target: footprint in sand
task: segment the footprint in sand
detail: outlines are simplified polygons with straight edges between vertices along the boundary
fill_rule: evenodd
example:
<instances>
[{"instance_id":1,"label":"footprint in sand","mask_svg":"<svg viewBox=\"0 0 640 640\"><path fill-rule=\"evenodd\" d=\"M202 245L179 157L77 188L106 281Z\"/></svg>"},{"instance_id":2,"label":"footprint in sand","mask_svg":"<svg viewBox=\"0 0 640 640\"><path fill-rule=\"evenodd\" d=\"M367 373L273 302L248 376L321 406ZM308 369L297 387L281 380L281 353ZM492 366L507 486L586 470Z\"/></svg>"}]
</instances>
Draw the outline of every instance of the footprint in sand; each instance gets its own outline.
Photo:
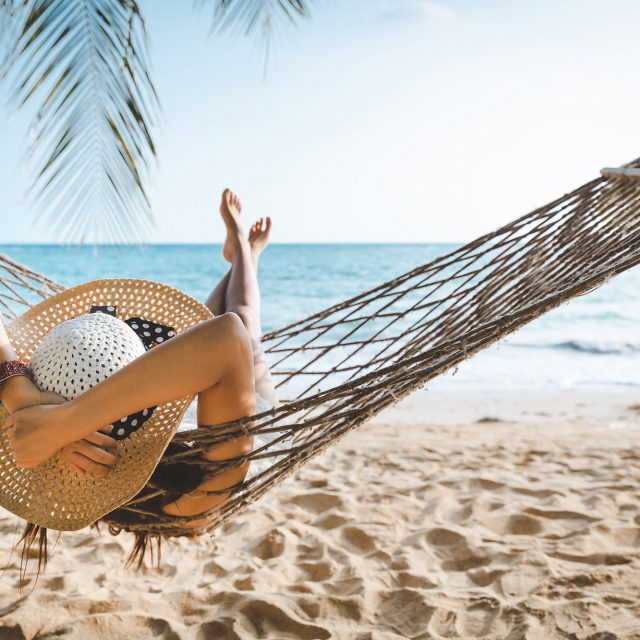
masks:
<instances>
[{"instance_id":1,"label":"footprint in sand","mask_svg":"<svg viewBox=\"0 0 640 640\"><path fill-rule=\"evenodd\" d=\"M298 544L297 549L298 557L304 561L310 561L321 560L325 558L327 551L327 545L313 536L307 536L302 543Z\"/></svg>"},{"instance_id":2,"label":"footprint in sand","mask_svg":"<svg viewBox=\"0 0 640 640\"><path fill-rule=\"evenodd\" d=\"M487 564L491 561L488 556L471 548L466 538L461 534L445 528L434 528L426 533L424 537L426 541L432 548L435 553L442 561L442 569L452 571L467 571Z\"/></svg>"},{"instance_id":3,"label":"footprint in sand","mask_svg":"<svg viewBox=\"0 0 640 640\"><path fill-rule=\"evenodd\" d=\"M184 637L189 633L187 628L179 622L169 621L162 618L128 613L113 613L109 615L89 616L78 618L54 627L41 629L37 635L38 639L47 640L63 637L84 638L114 638L118 637L137 638L146 638L150 637L171 640Z\"/></svg>"},{"instance_id":4,"label":"footprint in sand","mask_svg":"<svg viewBox=\"0 0 640 640\"><path fill-rule=\"evenodd\" d=\"M52 591L60 591L65 590L66 582L64 576L56 576L46 580L44 584L45 588Z\"/></svg>"},{"instance_id":5,"label":"footprint in sand","mask_svg":"<svg viewBox=\"0 0 640 640\"><path fill-rule=\"evenodd\" d=\"M299 598L296 603L308 618L312 620L320 618L332 620L343 620L352 621L358 623L362 621L362 601L361 597L352 597L338 598L330 596L321 596L314 594L312 598ZM335 635L331 637L343 637Z\"/></svg>"},{"instance_id":6,"label":"footprint in sand","mask_svg":"<svg viewBox=\"0 0 640 640\"><path fill-rule=\"evenodd\" d=\"M274 558L282 555L284 552L286 544L286 539L284 533L278 529L273 529L256 544L255 544L251 550L253 554L263 560Z\"/></svg>"},{"instance_id":7,"label":"footprint in sand","mask_svg":"<svg viewBox=\"0 0 640 640\"><path fill-rule=\"evenodd\" d=\"M399 586L416 589L430 589L435 587L436 583L431 581L425 577L406 571L398 572L395 577L400 585Z\"/></svg>"},{"instance_id":8,"label":"footprint in sand","mask_svg":"<svg viewBox=\"0 0 640 640\"><path fill-rule=\"evenodd\" d=\"M585 554L587 555L565 553L557 551L548 554L549 556L557 559L571 562L588 564L593 565L605 565L607 566L628 564L633 562L633 558L625 555L610 553L603 553Z\"/></svg>"},{"instance_id":9,"label":"footprint in sand","mask_svg":"<svg viewBox=\"0 0 640 640\"><path fill-rule=\"evenodd\" d=\"M319 514L334 508L344 508L344 503L341 497L334 494L322 492L313 492L291 497L291 502L310 512Z\"/></svg>"},{"instance_id":10,"label":"footprint in sand","mask_svg":"<svg viewBox=\"0 0 640 640\"><path fill-rule=\"evenodd\" d=\"M526 508L526 513L536 516L549 519L577 520L584 521L589 523L598 521L600 518L590 516L586 514L578 512L566 510L556 510L546 509L546 510L534 508Z\"/></svg>"},{"instance_id":11,"label":"footprint in sand","mask_svg":"<svg viewBox=\"0 0 640 640\"><path fill-rule=\"evenodd\" d=\"M377 623L381 631L388 629L405 638L428 637L427 633L430 621L435 609L427 603L425 595L416 590L410 589L402 589L393 591L379 593L380 601L375 609Z\"/></svg>"},{"instance_id":12,"label":"footprint in sand","mask_svg":"<svg viewBox=\"0 0 640 640\"><path fill-rule=\"evenodd\" d=\"M491 479L479 477L472 479L469 483L470 488L477 488L488 491L497 491L504 488L506 485L503 483L495 481Z\"/></svg>"},{"instance_id":13,"label":"footprint in sand","mask_svg":"<svg viewBox=\"0 0 640 640\"><path fill-rule=\"evenodd\" d=\"M469 602L465 603L465 610L458 614L457 629L461 637L468 638L480 638L485 637L492 631L496 631L495 627L497 619L501 612L501 608L499 602L492 598L486 597L477 599L472 598Z\"/></svg>"},{"instance_id":14,"label":"footprint in sand","mask_svg":"<svg viewBox=\"0 0 640 640\"><path fill-rule=\"evenodd\" d=\"M428 631L437 637L456 638L484 638L491 632L496 630L495 626L501 611L500 603L495 599L487 597L473 598L463 604L453 601L449 607L442 605L435 609L429 622Z\"/></svg>"},{"instance_id":15,"label":"footprint in sand","mask_svg":"<svg viewBox=\"0 0 640 640\"><path fill-rule=\"evenodd\" d=\"M345 527L342 531L343 540L352 548L361 553L368 553L376 549L376 540L370 536L362 529L352 526L350 527Z\"/></svg>"},{"instance_id":16,"label":"footprint in sand","mask_svg":"<svg viewBox=\"0 0 640 640\"><path fill-rule=\"evenodd\" d=\"M607 541L610 546L621 547L636 547L640 546L640 528L636 527L621 527L617 528L602 527L597 530L608 539Z\"/></svg>"},{"instance_id":17,"label":"footprint in sand","mask_svg":"<svg viewBox=\"0 0 640 640\"><path fill-rule=\"evenodd\" d=\"M477 585L481 587L489 586L499 579L505 574L505 570L501 569L487 570L483 568L468 572L470 579Z\"/></svg>"},{"instance_id":18,"label":"footprint in sand","mask_svg":"<svg viewBox=\"0 0 640 640\"><path fill-rule=\"evenodd\" d=\"M220 617L222 618L202 623L198 629L196 636L196 640L211 640L212 638L229 639L237 639L242 637L238 632L235 619L231 617Z\"/></svg>"},{"instance_id":19,"label":"footprint in sand","mask_svg":"<svg viewBox=\"0 0 640 640\"><path fill-rule=\"evenodd\" d=\"M252 576L247 576L240 578L236 579L233 583L235 588L241 591L253 591L254 589L253 580Z\"/></svg>"},{"instance_id":20,"label":"footprint in sand","mask_svg":"<svg viewBox=\"0 0 640 640\"><path fill-rule=\"evenodd\" d=\"M337 514L331 513L323 516L317 519L312 525L326 530L330 530L338 527L343 525L348 522L347 518Z\"/></svg>"},{"instance_id":21,"label":"footprint in sand","mask_svg":"<svg viewBox=\"0 0 640 640\"><path fill-rule=\"evenodd\" d=\"M502 535L536 535L542 532L544 528L541 522L535 518L531 516L523 514L511 514L513 515L497 516L485 519L483 525L496 533Z\"/></svg>"},{"instance_id":22,"label":"footprint in sand","mask_svg":"<svg viewBox=\"0 0 640 640\"><path fill-rule=\"evenodd\" d=\"M562 492L560 491L548 489L534 489L525 487L515 486L511 486L510 489L515 493L540 498L547 498L556 495L562 495Z\"/></svg>"},{"instance_id":23,"label":"footprint in sand","mask_svg":"<svg viewBox=\"0 0 640 640\"><path fill-rule=\"evenodd\" d=\"M336 579L323 585L323 587L327 593L337 596L344 597L349 597L353 596L359 598L365 591L365 581L361 578L357 576L351 576L341 579Z\"/></svg>"},{"instance_id":24,"label":"footprint in sand","mask_svg":"<svg viewBox=\"0 0 640 640\"><path fill-rule=\"evenodd\" d=\"M321 582L327 580L333 576L334 570L332 563L330 561L324 560L325 561L313 562L308 562L300 563L299 567L308 574L308 579L314 582Z\"/></svg>"},{"instance_id":25,"label":"footprint in sand","mask_svg":"<svg viewBox=\"0 0 640 640\"><path fill-rule=\"evenodd\" d=\"M299 618L294 613L267 601L255 599L241 605L239 611L255 629L255 637L262 638L272 637L277 638L298 638L306 640L323 640L331 637L331 633L327 629L306 622Z\"/></svg>"}]
</instances>

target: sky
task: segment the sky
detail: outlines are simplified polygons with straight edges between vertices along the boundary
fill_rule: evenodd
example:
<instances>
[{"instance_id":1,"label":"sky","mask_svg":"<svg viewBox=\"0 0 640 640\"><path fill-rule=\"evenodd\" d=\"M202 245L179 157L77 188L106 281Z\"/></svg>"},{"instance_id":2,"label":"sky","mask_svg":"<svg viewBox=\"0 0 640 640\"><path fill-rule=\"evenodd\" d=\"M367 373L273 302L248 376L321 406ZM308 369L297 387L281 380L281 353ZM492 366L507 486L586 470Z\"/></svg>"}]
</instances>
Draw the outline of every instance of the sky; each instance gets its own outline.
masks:
<instances>
[{"instance_id":1,"label":"sky","mask_svg":"<svg viewBox=\"0 0 640 640\"><path fill-rule=\"evenodd\" d=\"M492 230L595 177L603 166L616 166L640 156L638 106L640 102L640 2L628 0L314 0L310 18L280 34L264 74L264 53L259 39L241 34L209 35L209 16L186 2L144 0L140 3L148 25L153 73L164 110L156 136L159 157L148 184L156 223L146 232L148 242L221 242L225 232L216 212L220 190L229 185L243 200L243 216L249 223L261 215L273 217L273 242L463 242ZM0 243L57 242L66 238L54 236L27 198L30 173L24 159L28 129L27 114L0 110Z\"/></svg>"}]
</instances>

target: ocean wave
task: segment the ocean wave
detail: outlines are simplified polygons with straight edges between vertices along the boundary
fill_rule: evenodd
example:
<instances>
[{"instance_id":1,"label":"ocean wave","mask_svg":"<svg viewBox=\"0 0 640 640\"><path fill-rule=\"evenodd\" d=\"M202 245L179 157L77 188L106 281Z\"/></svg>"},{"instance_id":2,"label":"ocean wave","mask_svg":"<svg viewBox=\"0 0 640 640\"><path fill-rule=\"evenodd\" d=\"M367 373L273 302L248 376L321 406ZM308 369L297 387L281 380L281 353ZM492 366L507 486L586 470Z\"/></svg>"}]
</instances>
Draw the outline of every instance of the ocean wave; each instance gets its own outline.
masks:
<instances>
[{"instance_id":1,"label":"ocean wave","mask_svg":"<svg viewBox=\"0 0 640 640\"><path fill-rule=\"evenodd\" d=\"M518 347L554 349L599 355L626 355L640 353L640 343L636 343L620 341L610 341L570 340L554 343L528 344L513 344Z\"/></svg>"}]
</instances>

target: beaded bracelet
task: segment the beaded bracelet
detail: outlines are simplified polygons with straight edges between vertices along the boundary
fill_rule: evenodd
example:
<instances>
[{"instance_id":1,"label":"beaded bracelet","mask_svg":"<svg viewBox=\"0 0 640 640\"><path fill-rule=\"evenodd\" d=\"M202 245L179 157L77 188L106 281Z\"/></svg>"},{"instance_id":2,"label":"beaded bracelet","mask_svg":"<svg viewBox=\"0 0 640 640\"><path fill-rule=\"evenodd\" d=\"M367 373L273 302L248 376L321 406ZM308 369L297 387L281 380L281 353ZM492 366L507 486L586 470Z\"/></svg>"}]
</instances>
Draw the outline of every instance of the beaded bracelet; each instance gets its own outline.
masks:
<instances>
[{"instance_id":1,"label":"beaded bracelet","mask_svg":"<svg viewBox=\"0 0 640 640\"><path fill-rule=\"evenodd\" d=\"M24 376L28 378L33 382L33 374L30 368L25 364L17 360L13 360L0 363L0 390L3 384L7 379L17 376Z\"/></svg>"}]
</instances>

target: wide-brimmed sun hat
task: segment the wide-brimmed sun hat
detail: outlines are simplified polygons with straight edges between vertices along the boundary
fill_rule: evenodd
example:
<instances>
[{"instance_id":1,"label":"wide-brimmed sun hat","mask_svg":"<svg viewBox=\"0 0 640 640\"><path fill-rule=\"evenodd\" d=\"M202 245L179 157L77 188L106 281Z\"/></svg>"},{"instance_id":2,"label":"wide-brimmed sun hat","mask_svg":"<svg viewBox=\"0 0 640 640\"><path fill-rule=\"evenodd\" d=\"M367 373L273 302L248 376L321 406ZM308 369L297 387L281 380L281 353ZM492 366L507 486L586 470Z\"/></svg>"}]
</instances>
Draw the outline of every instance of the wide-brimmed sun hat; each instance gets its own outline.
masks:
<instances>
[{"instance_id":1,"label":"wide-brimmed sun hat","mask_svg":"<svg viewBox=\"0 0 640 640\"><path fill-rule=\"evenodd\" d=\"M129 279L110 279L90 282L68 289L41 302L8 325L7 332L19 359L31 365L36 383L44 390L53 391L69 399L93 386L149 349L200 322L211 318L212 314L202 303L171 287L150 281ZM155 407L147 407L116 422L111 435L117 440L116 449L120 459L107 477L102 478L89 474L81 477L55 455L34 469L17 468L11 453L7 429L0 429L0 506L37 525L58 530L76 530L88 526L134 497L146 484L177 429L193 395ZM0 425L7 418L6 409L0 408Z\"/></svg>"}]
</instances>

